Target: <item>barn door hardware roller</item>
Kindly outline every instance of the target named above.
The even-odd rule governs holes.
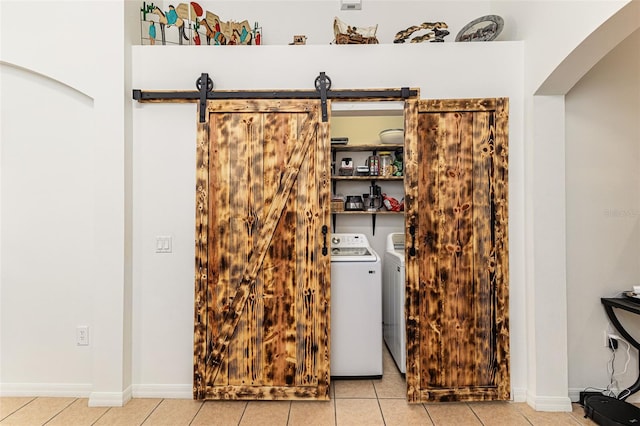
[[[138,89],[133,89],[133,99],[142,102],[199,102],[199,118],[201,123],[206,121],[206,100],[253,99],[321,99],[322,121],[326,122],[328,118],[327,99],[364,99],[368,98],[405,99],[418,96],[418,90],[405,87],[401,89],[361,90],[351,90],[331,91],[331,80],[324,72],[320,72],[314,83],[315,90],[306,91],[300,90],[260,91],[214,91],[214,83],[207,73],[202,73],[200,77],[196,79],[196,91],[145,91]]]

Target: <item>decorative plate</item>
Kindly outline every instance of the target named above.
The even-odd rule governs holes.
[[[504,24],[503,18],[497,15],[486,15],[470,22],[463,27],[457,35],[455,41],[458,42],[481,41],[490,41],[495,39],[502,31]]]

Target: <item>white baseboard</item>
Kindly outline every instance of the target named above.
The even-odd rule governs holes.
[[[66,397],[87,398],[91,395],[92,384],[49,383],[0,383],[0,396],[5,397]]]
[[[133,398],[155,398],[178,399],[193,399],[193,386],[190,384],[185,384],[181,385],[177,384],[138,384],[133,386]]]
[[[131,385],[122,392],[92,392],[89,396],[88,407],[121,407],[125,405],[128,401],[132,399]]]
[[[571,412],[572,410],[571,400],[569,396],[565,397],[559,397],[537,396],[529,394],[528,393],[526,402],[530,406],[536,411],[553,412]]]
[[[523,402],[527,402],[527,392],[526,388],[513,388],[512,391],[512,400],[515,402],[521,403]]]

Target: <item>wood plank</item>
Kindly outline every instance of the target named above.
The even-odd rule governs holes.
[[[231,271],[229,267],[232,259],[231,250],[231,235],[229,227],[221,224],[229,224],[231,220],[231,195],[229,189],[231,182],[231,145],[218,143],[224,136],[226,129],[233,118],[230,114],[207,114],[211,124],[209,142],[209,206],[210,226],[208,239],[210,243],[209,256],[209,295],[208,321],[209,327],[208,348],[217,337],[223,321],[224,314],[229,306]],[[216,378],[216,385],[228,385],[228,360],[225,359],[220,368],[220,373]],[[207,380],[208,387],[215,384]]]
[[[206,391],[205,375],[206,367],[204,361],[207,349],[207,326],[209,275],[208,277],[209,262],[208,249],[209,209],[208,197],[209,191],[209,122],[208,117],[204,123],[198,123],[197,134],[196,159],[196,203],[195,210],[196,214],[195,223],[195,263],[194,332],[194,362],[193,393],[194,399],[202,399]]]
[[[407,350],[406,366],[407,398],[409,402],[420,402],[420,384],[421,380],[420,361],[420,332],[421,328],[420,313],[420,298],[419,293],[421,285],[419,273],[419,263],[424,250],[420,233],[416,237],[416,256],[411,256],[410,251],[412,239],[410,230],[413,226],[418,232],[421,228],[419,212],[424,209],[418,197],[420,161],[419,135],[418,106],[418,100],[410,100],[405,102],[404,119],[405,132],[404,167],[405,177],[404,185],[405,201],[405,235],[407,243],[405,250],[405,280],[406,284],[405,301],[406,334]]]
[[[439,114],[421,114],[419,119],[420,151],[420,160],[421,166],[419,181],[419,205],[424,206],[420,213],[419,241],[424,241],[425,245],[420,256],[420,298],[419,315],[424,324],[419,335],[421,380],[420,389],[436,386],[444,386],[447,370],[443,368],[445,358],[443,342],[444,320],[442,300],[444,296],[446,276],[441,275],[440,266],[443,247],[443,228],[445,217],[443,199],[446,195],[446,174],[443,165],[446,147],[441,140],[445,137],[443,117]]]
[[[496,328],[497,342],[496,361],[498,368],[496,380],[499,391],[498,395],[499,399],[506,400],[510,398],[510,378],[509,374],[510,362],[509,335],[509,257],[508,224],[508,128],[509,102],[508,98],[498,98],[495,116],[495,129],[494,179],[493,183],[495,210],[495,218],[494,227],[495,231],[496,281]]]
[[[262,273],[264,283],[263,288],[264,299],[263,304],[263,321],[262,362],[264,370],[263,384],[271,386],[282,385],[276,373],[282,369],[278,362],[281,358],[280,343],[282,339],[278,328],[277,317],[278,300],[280,293],[279,286],[280,276],[278,272],[279,262],[278,252],[272,253],[279,248],[277,246],[271,248],[267,253],[263,264]],[[286,161],[287,155],[287,145],[279,141],[286,140],[281,120],[276,120],[276,115],[263,120],[263,160],[264,164],[263,177],[263,184],[265,212],[277,191]],[[280,234],[280,230],[276,229],[276,234]]]
[[[288,335],[293,321],[291,308],[297,304],[293,296],[292,281],[295,258],[292,254],[295,243],[295,234],[290,231],[295,228],[293,219],[296,206],[290,201],[295,198],[296,189],[294,184],[276,228],[272,243],[266,255],[263,270],[271,276],[265,289],[269,296],[265,301],[265,326],[264,359],[267,383],[277,386],[287,386],[293,384],[295,356],[288,352]],[[273,170],[264,177],[270,181],[268,199],[272,199],[277,193],[279,186],[279,180],[294,149],[298,134],[291,132],[292,123],[298,123],[296,115],[274,114],[265,115],[265,149],[272,160]]]
[[[317,400],[328,400],[330,389],[330,302],[331,298],[330,261],[330,255],[323,253],[322,248],[330,245],[330,215],[331,181],[330,132],[329,122],[322,122],[318,119],[319,123],[315,154],[316,158],[315,173],[317,208],[317,226],[315,230],[317,245],[316,252],[315,279],[317,298],[316,313],[316,342],[315,357]],[[330,115],[331,113],[331,102],[330,99],[326,104]]]
[[[229,263],[229,282],[224,284],[227,291],[227,298],[232,299],[240,284],[244,270],[244,266],[248,263],[250,254],[253,250],[252,237],[253,224],[249,224],[254,218],[249,199],[250,177],[250,151],[252,143],[247,127],[256,117],[249,114],[229,114],[230,120],[224,130],[224,140],[237,141],[242,143],[229,143],[230,158],[229,165],[230,169],[229,182],[230,193],[229,204],[230,217],[229,228],[229,243],[227,251],[232,259]],[[245,307],[239,314],[237,325],[228,346],[228,385],[249,385],[250,373],[246,371],[251,336],[248,329],[248,311]],[[248,291],[247,300],[250,300],[254,291],[252,286]],[[220,327],[224,327],[224,316]]]
[[[478,111],[494,111],[496,108],[496,98],[472,98],[468,99],[442,99],[420,100],[420,110],[423,112],[455,112]]]
[[[442,363],[439,367],[443,373],[443,382],[439,384],[446,387],[473,385],[469,379],[473,355],[470,349],[471,329],[469,321],[472,317],[473,295],[468,289],[472,284],[473,253],[471,245],[473,230],[470,218],[473,186],[472,164],[473,160],[471,150],[472,146],[471,133],[472,113],[443,113],[444,126],[447,130],[440,141],[445,147],[440,163],[444,165],[440,170],[441,209],[444,213],[441,223],[441,239],[439,271],[443,288],[442,299],[438,302],[442,307],[442,339],[441,343]]]
[[[494,383],[496,366],[495,359],[496,348],[495,329],[493,319],[495,312],[494,294],[495,284],[495,253],[492,234],[492,190],[491,185],[476,185],[473,194],[473,226],[475,230],[473,245],[474,261],[476,267],[474,271],[474,293],[478,297],[474,304],[474,358],[479,361],[474,367],[472,384],[489,386]],[[493,113],[479,112],[474,114],[473,143],[474,153],[473,178],[475,182],[490,181],[493,170],[494,138]]]
[[[206,399],[225,400],[306,400],[310,399],[323,400],[329,400],[328,394],[322,394],[317,387],[312,386],[306,387],[294,387],[248,386],[220,386],[209,389],[205,396]]]

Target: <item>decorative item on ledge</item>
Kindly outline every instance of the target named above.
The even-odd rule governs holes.
[[[252,30],[248,20],[240,22],[229,21],[225,22],[221,21],[218,15],[204,10],[197,2],[181,3],[176,7],[170,5],[169,10],[164,11],[152,3],[143,2],[141,9],[141,44],[156,45],[157,29],[156,24],[159,24],[162,45],[171,44],[178,44],[201,45],[201,36],[206,38],[206,45],[262,45],[262,28],[255,22]],[[177,27],[177,34],[173,31],[167,32],[170,27]]]
[[[413,34],[419,31],[426,30],[425,34],[416,36],[411,39],[411,43],[420,43],[429,40],[432,42],[444,42],[444,38],[451,33],[447,30],[448,26],[445,22],[425,22],[419,25],[413,26],[397,33],[394,39],[394,43],[403,43]]]
[[[455,41],[458,42],[483,41],[492,41],[500,34],[504,26],[504,22],[503,18],[497,15],[486,15],[472,21],[463,27],[457,35]]]
[[[335,40],[335,44],[378,44],[378,41],[376,37],[377,25],[366,27],[356,27],[350,26],[343,22],[336,16],[333,24]]]
[[[290,45],[305,45],[306,43],[307,37],[304,35],[294,35],[293,38],[293,42],[291,43],[288,44]]]

